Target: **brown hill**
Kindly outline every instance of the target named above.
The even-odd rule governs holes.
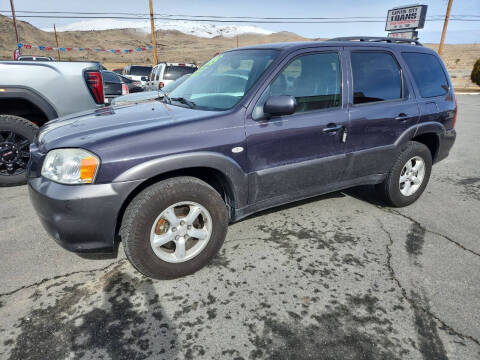
[[[186,34],[176,31],[157,31],[158,56],[161,61],[184,62],[195,62],[200,64],[211,58],[215,53],[240,46],[244,46],[263,43],[311,40],[289,32],[280,32],[269,35],[251,34],[245,34],[231,38],[220,36],[209,39]],[[132,29],[117,29],[100,31],[80,31],[58,32],[60,47],[102,47],[106,49],[116,48],[124,49],[148,46],[151,42],[150,34],[140,30]],[[462,44],[456,45],[446,44],[443,58],[456,86],[472,87],[469,76],[474,63],[480,56],[480,44]],[[121,67],[127,64],[152,64],[152,52],[146,52],[117,55],[105,52],[85,52],[73,51],[66,53],[62,53],[62,60],[90,60],[101,61],[109,68]],[[18,21],[18,29],[21,42],[36,45],[55,45],[54,33],[43,31],[26,22]],[[13,22],[10,18],[0,15],[0,59],[12,59],[12,53],[16,46]],[[56,51],[23,50],[25,54],[48,54],[57,58]],[[439,44],[425,44],[436,51]],[[323,40],[319,38],[313,40],[318,41]]]
[[[158,55],[162,61],[194,62],[201,63],[211,58],[214,54],[237,46],[237,38],[230,38],[219,36],[209,39],[186,34],[176,31],[157,31]],[[114,29],[116,30],[93,31],[80,31],[58,32],[60,47],[102,47],[106,49],[125,49],[148,46],[151,42],[150,34],[140,30],[132,29]],[[141,63],[150,64],[152,60],[152,52],[147,52],[115,55],[110,53],[85,52],[73,51],[61,54],[65,59],[78,60],[93,60],[111,63]],[[55,39],[53,33],[43,31],[26,22],[18,21],[18,28],[20,41],[27,44],[55,46]],[[269,35],[243,34],[238,37],[238,46],[242,46],[263,43],[290,41],[302,41],[307,39],[292,33],[286,32],[280,32]],[[0,58],[11,59],[16,43],[13,28],[13,21],[8,17],[0,16]],[[24,53],[47,54],[57,57],[56,51],[42,52],[38,50],[24,50]]]

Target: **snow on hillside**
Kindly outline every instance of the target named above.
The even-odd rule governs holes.
[[[173,21],[163,22],[157,21],[156,26],[157,30],[176,30],[183,33],[200,37],[209,38],[217,36],[233,37],[241,34],[250,33],[267,35],[274,32],[252,25],[218,25],[205,22],[181,21]],[[81,21],[62,26],[57,26],[57,31],[83,31],[100,30],[117,29],[132,28],[144,31],[150,31],[150,22],[141,20],[137,21],[131,21],[111,19],[95,19]],[[52,31],[52,28],[42,29],[45,31]]]

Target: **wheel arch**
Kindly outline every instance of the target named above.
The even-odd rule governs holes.
[[[18,87],[0,86],[6,90],[0,97],[0,114],[20,116],[41,126],[46,122],[50,120],[58,117],[57,111],[55,109],[49,102],[33,89],[26,87]]]
[[[140,178],[144,180],[128,194],[117,216],[116,229],[117,235],[121,224],[125,210],[130,202],[142,191],[150,185],[169,178],[181,176],[189,176],[197,178],[205,182],[214,188],[222,197],[229,209],[229,213],[231,217],[231,208],[236,208],[245,206],[248,196],[248,180],[247,176],[236,162],[220,154],[201,152],[203,153],[186,154],[182,154],[150,161],[136,166],[117,177],[114,181],[132,181]]]
[[[425,145],[430,150],[432,157],[433,164],[435,163],[438,156],[439,149],[440,145],[440,135],[445,133],[446,131],[445,127],[441,123],[435,122],[424,122],[426,123],[421,123],[406,130],[398,139],[396,143],[397,147],[402,146],[409,141],[416,141]]]

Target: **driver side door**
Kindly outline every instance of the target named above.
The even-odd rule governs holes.
[[[246,120],[247,156],[250,176],[249,181],[249,204],[257,203],[257,208],[268,207],[328,191],[334,184],[342,179],[346,163],[344,138],[348,122],[348,115],[345,105],[346,101],[342,89],[342,55],[340,49],[333,49],[328,51],[302,53],[288,58],[267,87],[262,92]],[[268,98],[276,95],[289,95],[295,97],[297,104],[295,114],[271,117],[263,113],[263,106]]]

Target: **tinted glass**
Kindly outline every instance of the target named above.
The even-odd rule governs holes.
[[[194,102],[194,108],[208,110],[225,110],[233,107],[243,98],[245,94],[258,79],[279,53],[275,50],[235,50],[218,55],[209,61],[194,73],[183,83],[170,93],[171,98],[183,97],[185,99]],[[173,105],[178,105],[174,101]]]
[[[102,71],[102,76],[104,81],[107,82],[120,83],[121,81],[120,79],[115,73],[107,71]]]
[[[289,95],[295,97],[297,101],[297,107],[296,112],[302,112],[341,106],[341,73],[339,59],[337,53],[322,53],[320,54],[306,55],[295,59],[286,67],[267,89],[254,109],[253,118],[258,119],[263,117],[263,105],[270,96]]]
[[[175,80],[182,76],[186,74],[189,74],[195,72],[196,68],[184,66],[166,66],[163,78],[165,79],[163,80]]]
[[[402,53],[403,56],[411,72],[422,97],[430,97],[444,95],[448,92],[449,85],[445,74],[437,57],[433,55],[421,53]]]
[[[401,71],[393,56],[387,53],[379,52],[352,52],[351,59],[353,76],[354,98],[354,104],[368,103],[402,98],[402,84]]]
[[[123,82],[128,84],[133,83],[133,80],[130,79],[124,76],[120,75],[120,77]]]
[[[131,66],[130,70],[129,75],[136,76],[144,76],[148,77],[152,69],[152,67],[144,66]]]

